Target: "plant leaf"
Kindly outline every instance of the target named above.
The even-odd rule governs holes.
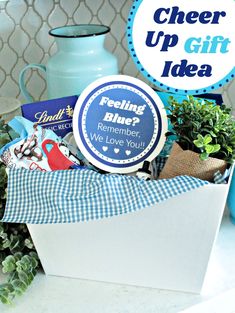
[[[210,144],[206,145],[205,150],[208,155],[214,152],[214,146],[212,145],[208,145]]]
[[[205,145],[210,144],[208,143],[212,142],[212,138],[210,134],[207,134],[204,139],[205,140],[203,140]]]
[[[220,144],[215,144],[217,145],[213,145],[213,149],[214,149],[213,153],[215,153],[219,151],[220,151],[221,147]]]
[[[207,160],[209,156],[206,152],[200,154],[200,159],[203,161]]]
[[[203,148],[204,145],[203,142],[202,142],[198,139],[196,140],[194,140],[193,143],[194,143],[196,147],[201,148]]]

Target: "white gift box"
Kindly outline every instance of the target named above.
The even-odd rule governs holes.
[[[41,262],[46,274],[132,285],[190,292],[200,293],[203,283],[213,246],[219,229],[229,188],[229,184],[216,185],[210,184],[169,199],[154,206],[132,213],[117,216],[100,220],[70,224],[27,224],[40,258]]]

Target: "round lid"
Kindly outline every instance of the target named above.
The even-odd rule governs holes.
[[[167,131],[167,116],[162,101],[153,89],[143,82],[135,78],[123,75],[113,75],[98,79],[87,87],[78,98],[74,111],[73,124],[74,137],[79,148],[86,158],[94,165],[102,170],[114,173],[129,173],[138,170],[142,165],[144,161],[152,161],[160,152],[165,142],[165,134]]]

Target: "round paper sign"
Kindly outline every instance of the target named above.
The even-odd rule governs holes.
[[[75,107],[73,119],[73,129],[76,142],[79,148],[86,158],[94,165],[103,170],[114,173],[129,173],[137,170],[142,167],[143,162],[146,160],[150,161],[158,155],[164,145],[167,128],[167,120],[166,113],[161,100],[158,96],[148,85],[137,79],[128,76],[120,75],[115,75],[102,78],[89,85],[82,93],[79,97]]]
[[[234,60],[235,50],[235,0],[164,0],[135,0],[129,15],[127,29],[127,36],[130,52],[139,70],[149,80],[156,85],[164,90],[184,94],[196,94],[210,92],[225,85],[233,79],[235,74]]]

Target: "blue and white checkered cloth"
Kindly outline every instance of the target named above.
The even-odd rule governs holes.
[[[231,165],[228,169],[227,168],[223,174],[219,171],[217,171],[214,175],[214,183],[217,184],[225,184],[227,183],[232,170],[232,166]]]
[[[90,170],[72,170],[48,172],[35,171],[31,171],[24,169],[9,169],[8,194],[5,212],[3,219],[4,222],[26,223],[36,224],[47,223],[68,223],[93,220],[105,218],[136,211],[154,205],[167,199],[200,187],[209,183],[196,178],[186,176],[181,176],[171,179],[166,179],[154,181],[145,181],[135,177],[119,175],[103,175]]]

